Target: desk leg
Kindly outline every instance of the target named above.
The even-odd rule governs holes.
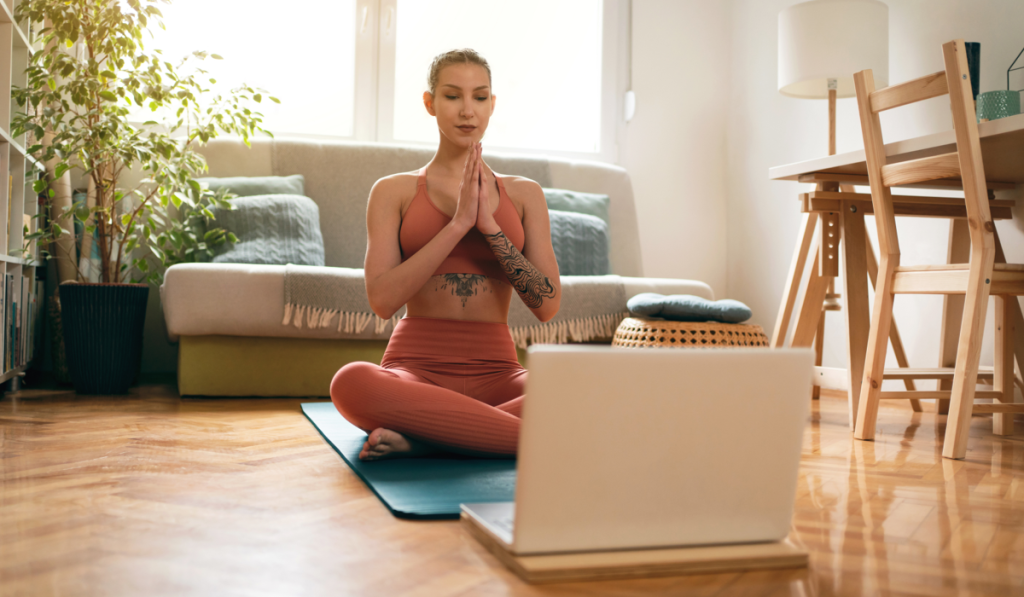
[[[1024,351],[1024,319],[1017,296],[996,296],[995,300],[996,318],[995,317],[996,339],[994,377],[994,390],[1005,392],[1001,402],[1013,403],[1015,384],[1014,359],[1020,364]],[[994,413],[993,418],[993,433],[997,435],[1012,435],[1014,431],[1014,413]],[[997,231],[994,236],[996,254],[994,263],[1007,263]]]
[[[790,321],[800,287],[801,280],[810,254],[810,249],[819,215],[812,212],[803,214],[801,229],[793,257],[771,341],[771,348],[780,348],[784,346],[788,331]]]
[[[848,335],[848,399],[851,430],[855,426],[861,385],[864,373],[864,365],[870,329],[870,310],[868,296],[866,238],[863,214],[850,212],[845,206],[840,213],[840,225],[842,230],[843,256],[843,296]]]
[[[821,367],[823,363],[823,348],[825,328],[826,318],[827,313],[823,310],[820,317],[817,330],[814,341],[815,357],[815,367]],[[812,400],[816,400],[820,398],[820,391],[821,389],[819,385],[814,385],[812,389]],[[831,292],[831,287],[827,292]]]
[[[819,262],[820,256],[818,251],[814,251],[814,259],[798,316],[791,343],[791,347],[811,347],[818,325],[819,319],[824,312],[822,307],[831,277],[819,275]]]
[[[939,367],[948,368],[955,367],[960,328],[963,315],[965,295],[944,295],[940,346]],[[970,255],[970,239],[967,220],[962,218],[951,219],[947,257],[947,263],[968,263]],[[949,411],[950,399],[938,399],[937,404],[937,413],[946,415]],[[938,390],[952,390],[952,384],[951,379],[938,382]]]

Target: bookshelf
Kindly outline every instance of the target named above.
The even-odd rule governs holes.
[[[13,138],[10,133],[11,117],[18,108],[11,98],[12,85],[23,86],[27,83],[26,70],[32,50],[31,29],[28,24],[15,22],[13,14],[19,0],[1,0],[0,5],[0,343],[4,349],[0,353],[0,383],[18,379],[31,362],[38,343],[36,336],[41,327],[45,291],[42,281],[37,280],[37,272],[42,266],[38,248],[23,256],[24,226],[36,229],[37,221],[33,217],[39,213],[38,199],[32,189],[32,181],[45,172],[44,167],[26,154],[26,137]]]

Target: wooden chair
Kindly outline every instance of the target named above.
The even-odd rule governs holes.
[[[874,438],[879,399],[896,398],[951,398],[943,449],[945,458],[964,458],[972,413],[994,413],[994,433],[1002,435],[1013,434],[1013,413],[1024,412],[1024,404],[1013,404],[1014,374],[1013,326],[1020,312],[1015,296],[1024,294],[1024,265],[996,264],[997,246],[972,99],[964,41],[956,40],[943,45],[945,71],[876,91],[870,69],[854,75],[873,207],[881,252],[854,437],[866,441]],[[962,321],[951,390],[932,392],[885,392],[881,391],[894,294],[965,294]],[[891,187],[948,178],[961,178],[971,245],[969,264],[901,267]],[[957,152],[887,165],[879,118],[882,111],[949,93]],[[976,392],[981,344],[989,294],[996,296],[996,347],[992,392]],[[997,398],[999,403],[974,405],[975,398]]]

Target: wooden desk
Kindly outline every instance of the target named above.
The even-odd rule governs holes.
[[[864,202],[842,201],[819,210],[805,198],[803,223],[772,340],[773,347],[785,345],[792,314],[798,295],[803,294],[790,346],[810,346],[813,341],[826,291],[832,276],[842,274],[844,283],[842,298],[848,334],[848,366],[847,370],[817,367],[815,383],[824,388],[848,391],[851,429],[855,422],[870,323],[870,307],[868,299],[868,276],[874,277],[873,255],[864,227]],[[978,124],[986,175],[990,190],[1012,190],[1024,184],[1024,118],[1024,114]],[[858,150],[770,168],[768,178],[818,184],[818,191],[826,194],[841,185],[852,192],[852,185],[867,185],[865,151]],[[950,131],[889,143],[885,147],[890,164],[955,151],[954,131]],[[947,295],[944,300],[940,366],[948,367],[954,364],[964,297]],[[965,219],[954,219],[950,227],[948,263],[966,262],[969,255],[969,237]],[[960,189],[959,180],[948,179],[920,185],[924,188]],[[1024,355],[1024,325],[1018,325],[1017,351],[1018,365]],[[887,377],[912,382],[914,369]],[[803,271],[809,264],[812,269],[806,283],[802,283]],[[898,333],[890,338],[901,354]],[[835,230],[835,241],[829,241],[828,230]],[[822,230],[815,236],[818,219],[822,221]]]

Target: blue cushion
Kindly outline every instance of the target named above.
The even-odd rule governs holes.
[[[609,205],[610,199],[608,195],[572,191],[561,189],[544,188],[543,190],[549,210],[587,214],[597,217],[609,225]]]
[[[210,227],[221,227],[235,234],[240,240],[233,245],[226,243],[218,248],[212,261],[216,263],[293,264],[322,266],[326,263],[317,204],[311,199],[300,195],[273,194],[241,197],[232,200],[235,210],[214,209],[215,220],[210,223]]]
[[[610,273],[608,225],[599,218],[591,215],[552,210],[549,212],[552,245],[561,275],[606,275]]]
[[[300,174],[288,176],[232,177],[217,178],[213,177],[206,177],[195,179],[201,183],[206,183],[211,190],[216,192],[223,188],[227,188],[232,193],[240,197],[277,194],[294,195],[304,196],[304,176]]]
[[[753,312],[743,303],[730,299],[714,301],[691,295],[663,295],[655,293],[644,293],[635,296],[627,301],[627,307],[632,315],[644,317],[660,317],[668,320],[697,322],[712,321],[727,323],[740,323],[749,319]]]

